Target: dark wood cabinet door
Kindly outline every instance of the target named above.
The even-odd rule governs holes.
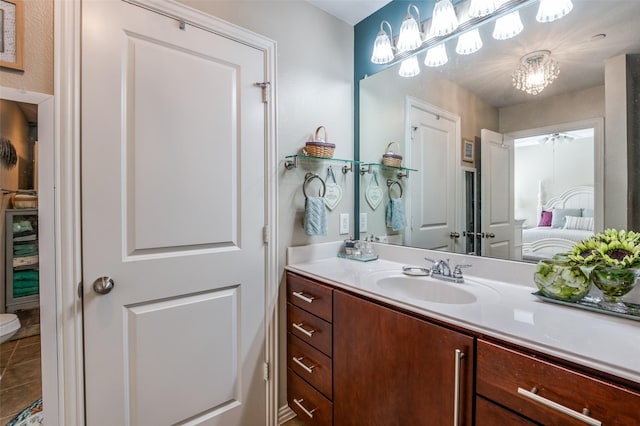
[[[526,419],[490,401],[478,396],[476,399],[476,417],[475,426],[536,426],[537,424]]]
[[[350,295],[341,291],[334,290],[334,351],[333,355],[334,371],[334,425],[371,425],[410,425],[449,426],[454,423],[455,375],[456,349],[465,354],[460,364],[459,399],[460,425],[472,425],[474,359],[475,355],[474,338]]]

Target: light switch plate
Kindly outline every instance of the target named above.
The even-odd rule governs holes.
[[[347,213],[341,213],[340,216],[340,222],[339,231],[340,235],[349,234],[349,214]]]

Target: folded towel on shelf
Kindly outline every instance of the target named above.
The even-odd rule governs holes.
[[[37,265],[39,261],[39,255],[34,255],[36,256],[17,257],[13,259],[13,267],[16,267],[32,265]]]
[[[40,282],[36,279],[34,280],[14,281],[13,286],[14,289],[26,289],[34,287],[38,287],[39,283]]]
[[[13,234],[25,233],[34,231],[30,221],[26,220],[22,221],[17,221],[13,223],[12,228]]]
[[[404,229],[406,226],[406,221],[403,201],[400,197],[395,199],[390,199],[386,212],[386,226],[391,228],[394,231],[398,231]]]
[[[35,287],[23,288],[25,289],[19,288],[14,288],[13,291],[13,296],[14,298],[19,297],[24,297],[26,296],[35,295],[39,293],[39,287],[36,285]]]
[[[308,197],[305,203],[304,226],[306,235],[313,236],[322,236],[327,235],[327,220],[326,209],[323,197]]]
[[[38,280],[39,278],[39,271],[35,270],[24,270],[22,271],[14,271],[13,276],[13,280],[14,282],[19,281],[25,281]]]
[[[29,244],[17,244],[13,246],[14,257],[20,257],[38,255],[38,245],[31,243]]]

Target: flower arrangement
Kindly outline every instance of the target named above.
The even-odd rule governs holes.
[[[588,293],[592,283],[602,291],[605,301],[618,306],[607,306],[614,310],[625,309],[620,302],[620,298],[629,292],[638,281],[640,276],[640,233],[632,231],[608,229],[586,240],[576,243],[569,253],[556,255],[552,261],[540,261],[534,275],[534,279],[541,292],[549,297],[565,300],[574,301],[578,300]]]

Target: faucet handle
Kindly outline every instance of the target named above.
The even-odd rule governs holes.
[[[435,274],[441,274],[442,270],[441,263],[443,261],[439,261],[424,257],[424,259],[432,263],[433,263],[433,265],[431,269],[432,275]]]
[[[469,264],[462,264],[454,266],[453,277],[458,278],[462,278],[463,274],[462,272],[462,268],[466,268],[471,267],[473,266]]]

